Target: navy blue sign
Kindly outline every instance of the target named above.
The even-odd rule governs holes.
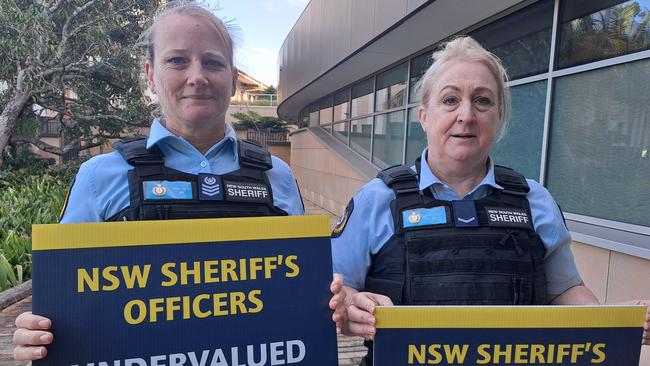
[[[638,365],[646,310],[643,306],[592,306],[478,307],[382,307],[377,309],[377,331],[374,344],[374,366],[429,365],[488,365],[492,366],[511,365],[570,365],[581,366],[594,365],[609,366]]]
[[[332,276],[328,221],[326,217],[305,217],[199,220],[61,225],[40,225],[34,227],[33,312],[52,318],[55,342],[48,348],[48,357],[35,365],[122,366],[169,365],[233,366],[254,365],[337,365],[336,334],[328,306],[330,281]]]

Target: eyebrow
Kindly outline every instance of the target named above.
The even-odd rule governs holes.
[[[203,56],[208,56],[221,59],[225,61],[226,60],[226,56],[225,56],[220,53],[213,52],[208,50],[203,53]],[[163,52],[164,55],[175,54],[184,54],[188,53],[188,49],[171,49]]]
[[[475,87],[474,91],[482,92],[486,91],[491,93],[493,94],[497,94],[488,87],[482,86],[480,86],[476,88]],[[462,90],[458,87],[454,85],[445,85],[444,87],[440,89],[440,92],[444,91],[446,89],[450,89],[454,91],[460,91]]]

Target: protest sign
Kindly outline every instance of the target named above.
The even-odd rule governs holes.
[[[377,328],[374,345],[374,366],[429,365],[570,365],[582,366],[591,365],[629,366],[638,365],[646,310],[644,306],[540,306],[520,307],[508,306],[380,307],[376,310]]]
[[[335,328],[328,305],[332,273],[328,218],[324,216],[280,217],[99,223],[66,225],[35,225],[33,231],[33,312],[51,318],[54,341],[48,348],[48,356],[36,365],[79,366],[165,366],[198,365],[204,366],[281,365],[337,365]]]

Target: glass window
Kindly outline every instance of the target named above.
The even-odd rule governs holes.
[[[432,50],[421,55],[416,57],[411,60],[410,72],[409,97],[409,103],[415,103],[420,101],[421,99],[417,92],[417,84],[433,61],[431,57]]]
[[[369,159],[370,157],[371,134],[372,132],[372,117],[365,117],[367,118],[362,118],[351,121],[350,140],[350,145],[354,150],[358,152],[363,156]]]
[[[375,116],[374,137],[373,144],[373,157],[372,161],[377,165],[383,168],[393,165],[402,163],[404,130],[404,117],[405,111],[397,111],[389,113]]]
[[[332,100],[331,95],[330,97],[326,97],[322,99],[319,103],[319,109],[320,107],[319,116],[319,121],[320,125],[327,125],[331,123],[333,114],[332,107]]]
[[[547,185],[563,209],[568,212],[650,227],[650,116],[648,109],[650,98],[646,88],[650,83],[650,60],[646,60],[619,65],[564,77],[557,79],[554,88],[553,113],[553,127],[551,134]]]
[[[563,6],[561,12],[562,23],[559,30],[559,46],[557,68],[564,68],[639,51],[650,49],[650,0],[619,1],[603,0],[575,0],[571,1],[563,1]]]
[[[543,0],[470,33],[475,39],[501,59],[508,72],[509,78],[512,80],[542,73],[547,72],[550,54],[551,34],[554,6],[554,0]]]
[[[407,140],[406,164],[410,165],[414,164],[415,160],[420,157],[422,152],[427,145],[426,136],[419,121],[418,114],[418,107],[414,107],[409,109]]]
[[[309,106],[309,118],[310,126],[318,126],[319,124],[319,109],[318,104],[315,103]]]
[[[407,71],[408,67],[406,62],[396,67],[381,74],[377,75],[376,88],[376,111],[382,111],[402,106],[404,105],[405,101]]]
[[[348,112],[349,104],[349,90],[345,90],[334,95],[334,121],[340,121],[345,120],[349,118]]]
[[[348,120],[343,122],[339,122],[334,124],[333,127],[334,136],[335,136],[340,139],[347,144],[348,140],[348,128],[349,124]]]
[[[351,117],[355,117],[369,114],[373,112],[373,79],[367,79],[352,87]]]
[[[547,81],[545,80],[511,88],[512,110],[509,117],[508,126],[504,136],[500,141],[496,143],[491,152],[491,156],[495,164],[504,165],[516,170],[528,178],[539,180],[542,143],[543,135]]]

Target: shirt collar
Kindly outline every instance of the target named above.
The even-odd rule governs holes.
[[[172,133],[162,124],[158,118],[155,118],[151,126],[149,136],[147,140],[147,149],[150,149],[153,145],[157,145],[165,140],[177,141],[181,140],[188,144],[190,144],[184,138],[177,136]],[[205,155],[208,156],[220,150],[229,144],[232,149],[232,153],[235,159],[238,159],[237,139],[235,130],[227,122],[224,129],[225,137],[210,148]]]
[[[419,184],[420,191],[423,191],[436,184],[446,186],[438,177],[433,174],[427,162],[427,156],[428,148],[425,148],[421,156],[421,162]],[[483,186],[491,186],[502,191],[503,187],[496,183],[494,171],[494,165],[492,159],[488,157],[488,172],[481,182],[468,193],[468,195],[472,195],[476,190]]]

